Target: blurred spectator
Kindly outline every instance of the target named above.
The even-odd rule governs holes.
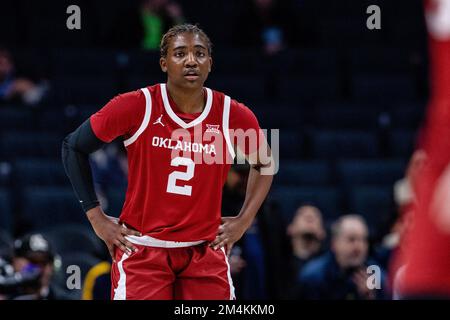
[[[294,217],[287,229],[287,235],[289,236],[292,249],[292,253],[288,258],[286,265],[287,269],[286,274],[286,298],[290,299],[294,298],[297,294],[298,289],[296,285],[296,280],[297,276],[301,271],[303,267],[306,263],[319,255],[323,252],[324,241],[326,236],[326,232],[323,224],[322,215],[319,209],[310,205],[305,205],[298,208]]]
[[[241,14],[237,20],[236,29],[234,33],[236,37],[237,44],[241,46],[250,47],[261,47],[266,54],[271,55],[275,54],[282,50],[286,45],[290,43],[293,38],[292,33],[295,29],[294,24],[296,20],[294,15],[295,11],[292,5],[291,1],[263,0],[253,0],[251,1],[246,1]]]
[[[306,261],[309,260],[320,252],[322,248],[323,242],[325,240],[326,234],[320,210],[313,206],[308,205],[299,207],[294,218],[287,231],[290,237],[293,250],[293,256],[297,258],[301,265]]]
[[[181,6],[174,0],[142,0],[137,7],[133,7],[128,10],[120,12],[116,19],[112,32],[112,40],[113,44],[122,48],[135,48],[139,47],[145,49],[159,49],[160,42],[163,34],[172,26],[183,23],[185,19],[183,13]]]
[[[367,285],[368,274],[366,267],[374,264],[368,258],[368,229],[366,224],[362,217],[358,215],[348,215],[340,217],[333,225],[331,232],[331,250],[320,257],[313,260],[306,264],[300,274],[299,279],[301,287],[301,298],[307,299],[356,300],[364,300],[381,299],[383,296],[384,282],[384,271],[382,271],[381,278],[382,289],[373,290],[369,289]]]
[[[0,300],[11,300],[29,290],[32,289],[32,290],[38,287],[39,283],[40,272],[37,270],[25,270],[21,272],[16,272],[10,262],[7,258],[0,257]]]
[[[143,0],[141,7],[141,16],[144,32],[142,44],[142,48],[147,49],[158,49],[159,47],[162,35],[165,31],[167,29],[174,25],[183,23],[184,20],[182,10],[179,4],[174,1],[164,0]]]
[[[48,241],[40,234],[30,234],[14,242],[14,254],[11,265],[12,265],[14,272],[18,273],[25,277],[33,278],[33,275],[38,274],[37,281],[31,281],[25,286],[21,286],[14,299],[19,300],[51,300],[57,298],[51,286],[51,281],[54,271],[54,255]]]
[[[36,105],[43,99],[48,89],[48,85],[46,82],[36,83],[25,77],[21,77],[17,76],[13,58],[10,52],[6,49],[0,47],[0,101],[12,101],[16,99],[28,105]]]

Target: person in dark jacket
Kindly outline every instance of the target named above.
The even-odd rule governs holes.
[[[324,245],[326,234],[321,211],[316,207],[312,205],[301,205],[296,211],[295,215],[287,229],[287,235],[290,241],[289,246],[291,250],[290,254],[287,256],[285,266],[287,270],[283,273],[284,277],[285,287],[283,298],[288,299],[295,299],[299,289],[296,280],[298,274],[308,262],[322,254],[325,250]]]
[[[368,258],[368,229],[366,224],[362,217],[358,215],[345,215],[338,219],[332,227],[331,233],[331,249],[323,255],[307,263],[299,274],[299,283],[301,287],[300,298],[316,300],[322,299],[329,300],[371,300],[383,298],[383,293],[385,276],[384,272],[381,268]]]

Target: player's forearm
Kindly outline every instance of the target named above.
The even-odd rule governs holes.
[[[88,120],[80,126],[77,130],[70,134],[64,139],[62,147],[62,159],[65,170],[73,187],[77,198],[85,212],[100,205],[96,195],[93,181],[91,168],[89,162],[89,153],[93,152],[101,147],[104,144],[94,136]]]
[[[256,215],[260,208],[270,189],[273,179],[273,175],[262,175],[260,171],[252,167],[251,167],[247,184],[246,195],[244,203],[242,207],[238,216],[242,219],[247,227],[248,228],[251,224]]]

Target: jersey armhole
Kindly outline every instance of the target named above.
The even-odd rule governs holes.
[[[129,138],[125,140],[124,141],[124,146],[127,147],[136,141],[140,135],[144,132],[148,125],[150,120],[152,107],[152,101],[150,92],[147,88],[144,88],[140,89],[144,94],[146,102],[145,105],[145,112],[143,120],[138,130]]]

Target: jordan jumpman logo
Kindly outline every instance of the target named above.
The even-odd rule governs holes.
[[[152,124],[162,124],[160,125],[165,126],[162,122],[161,120],[163,115],[161,113],[161,116]]]

